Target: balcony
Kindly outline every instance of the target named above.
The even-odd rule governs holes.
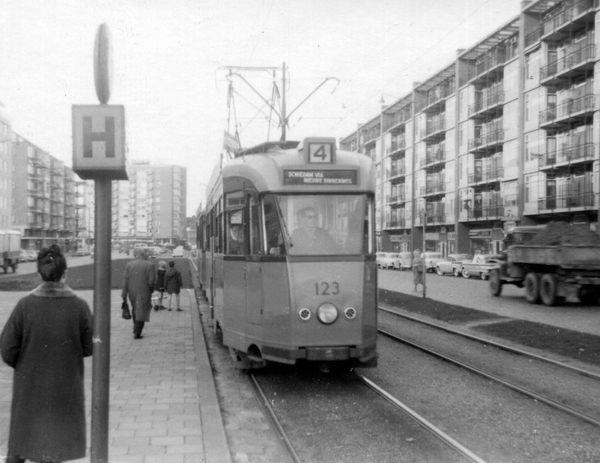
[[[540,169],[545,169],[558,167],[588,160],[594,160],[595,146],[593,143],[586,143],[572,146],[566,146],[560,149],[541,156],[539,164]]]
[[[400,141],[396,141],[392,142],[391,146],[386,148],[386,153],[387,155],[406,149],[406,144],[405,140],[398,140]]]
[[[443,194],[445,193],[445,185],[446,185],[445,181],[439,181],[437,182],[432,182],[427,184],[426,187],[421,188],[421,196],[426,196],[430,195]]]
[[[538,42],[542,36],[543,34],[544,29],[543,25],[537,27],[532,31],[525,36],[525,48],[527,48],[532,45]]]
[[[550,63],[540,69],[540,83],[543,85],[555,85],[559,83],[564,79],[583,74],[587,70],[593,69],[595,60],[596,50],[596,45],[590,44],[570,53],[564,57]]]
[[[469,185],[473,184],[493,182],[498,181],[504,177],[504,171],[503,167],[497,167],[497,168],[485,170],[479,172],[473,173],[468,173],[468,181]]]
[[[446,157],[446,151],[443,149],[436,149],[426,153],[425,159],[421,159],[421,167],[426,168],[424,167],[429,167],[445,161]]]
[[[396,193],[398,194],[387,195],[386,198],[386,203],[388,204],[392,204],[400,202],[405,202],[406,200],[406,194],[404,193]]]
[[[538,206],[540,211],[547,211],[559,209],[584,208],[589,208],[594,207],[594,192],[584,192],[582,193],[574,193],[563,195],[558,195],[545,197],[538,199]]]
[[[480,116],[484,116],[491,112],[496,111],[499,105],[501,105],[504,103],[505,95],[505,91],[496,91],[496,92],[480,100],[473,105],[469,105],[469,117],[472,117],[476,115]]]
[[[385,228],[406,228],[406,219],[397,219],[399,220],[394,220],[386,221],[384,227]]]
[[[395,167],[392,167],[392,169],[388,171],[388,177],[391,178],[406,175],[406,170],[405,165],[399,165]]]
[[[473,220],[486,220],[499,218],[504,216],[504,206],[500,205],[491,206],[478,208],[472,208],[468,210],[468,219]]]
[[[409,106],[408,110],[402,110],[398,112],[400,113],[395,113],[387,122],[384,126],[384,130],[392,129],[404,124],[410,120],[412,116],[412,111]]]
[[[439,213],[441,212],[434,213],[430,213],[428,212],[426,217],[428,226],[429,225],[437,224],[441,224],[446,223],[447,219],[445,213]]]
[[[543,23],[543,30],[541,39],[545,41],[557,41],[568,35],[573,30],[581,29],[583,23],[593,20],[594,9],[598,6],[598,0],[582,0],[573,4],[573,6],[563,11],[559,11],[552,17],[547,20]]]
[[[593,94],[588,94],[579,98],[573,99],[569,99],[553,108],[548,109],[540,112],[540,127],[545,129],[552,128],[558,128],[562,125],[566,125],[575,122],[581,122],[588,117],[592,116],[595,104],[595,98]]]
[[[441,119],[434,122],[430,121],[427,123],[425,139],[436,139],[440,138],[440,139],[445,137],[445,131],[446,123],[445,119]]]
[[[491,78],[490,74],[497,74],[501,72],[506,61],[506,54],[504,48],[498,48],[490,52],[483,56],[478,60],[473,68],[469,70],[467,77],[468,82],[475,83],[480,79],[484,78],[488,79]]]
[[[486,134],[469,140],[468,143],[468,148],[469,152],[484,151],[491,148],[494,148],[498,145],[503,143],[504,137],[504,130],[497,130]]]

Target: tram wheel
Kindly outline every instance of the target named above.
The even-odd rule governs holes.
[[[539,287],[539,283],[540,279],[538,274],[531,272],[526,275],[524,284],[525,290],[525,296],[527,301],[531,304],[539,304],[540,300]]]

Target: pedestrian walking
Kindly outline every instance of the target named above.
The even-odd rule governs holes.
[[[413,253],[412,269],[413,273],[414,291],[416,291],[419,284],[423,287],[423,274],[424,268],[423,263],[423,259],[420,255],[420,249],[415,249]]]
[[[175,267],[175,261],[169,261],[169,268],[166,273],[165,278],[165,287],[167,292],[169,296],[168,311],[172,311],[172,301],[175,297],[175,307],[177,311],[183,311],[180,307],[180,290],[182,286],[182,279],[181,274]]]
[[[148,249],[139,249],[136,259],[127,264],[124,272],[123,279],[122,300],[126,301],[128,295],[131,303],[132,311],[133,329],[134,339],[143,339],[142,333],[145,323],[149,321],[152,308],[152,301],[151,297],[154,290],[156,278],[156,270],[154,264],[148,261],[149,253]]]
[[[60,248],[56,244],[41,250],[37,257],[37,270],[44,282],[26,296],[19,300],[0,334],[0,350],[3,360],[14,369],[13,387],[7,463],[23,463],[27,460],[38,462],[61,462],[86,457],[86,420],[84,396],[84,358],[93,354],[93,329],[92,314],[86,301],[78,296],[65,282],[67,262]]]
[[[155,286],[159,294],[158,295],[154,309],[155,311],[162,310],[166,309],[166,307],[162,305],[163,297],[164,299],[165,286],[166,264],[164,261],[160,261],[157,272],[156,282]]]

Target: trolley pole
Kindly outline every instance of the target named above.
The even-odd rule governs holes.
[[[94,343],[92,381],[92,410],[91,433],[91,463],[108,463],[109,401],[110,339],[111,275],[111,179],[95,180],[95,242],[94,254],[94,297],[93,304],[94,332],[93,337]]]

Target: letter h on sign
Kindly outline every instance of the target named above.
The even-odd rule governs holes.
[[[96,118],[100,123],[103,119],[104,131],[94,131],[93,120],[91,116],[84,116],[82,121],[83,129],[83,158],[89,158],[93,157],[94,152],[99,153],[103,152],[104,156],[102,157],[111,158],[115,158],[115,121],[113,117]]]

